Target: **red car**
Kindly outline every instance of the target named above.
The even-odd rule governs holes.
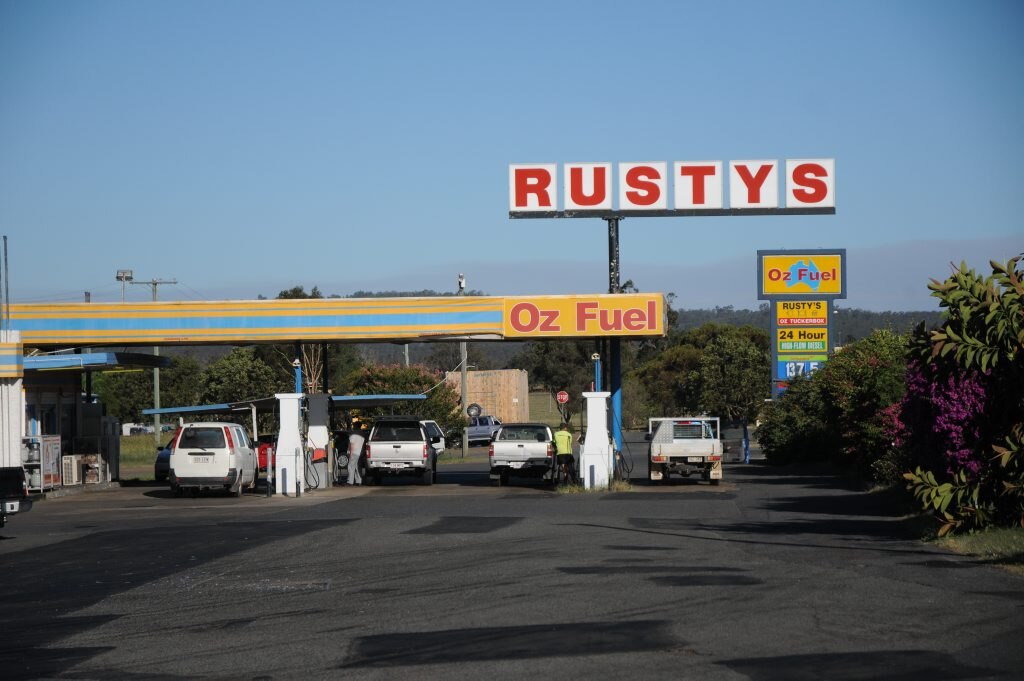
[[[258,470],[266,472],[267,468],[268,455],[270,457],[271,467],[276,466],[276,455],[275,451],[276,443],[276,436],[272,435],[262,435],[257,438],[258,447],[257,452]]]

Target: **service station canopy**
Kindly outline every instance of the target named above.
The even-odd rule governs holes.
[[[557,338],[663,336],[666,332],[663,293],[639,293],[516,297],[480,296],[350,299],[346,298],[183,302],[11,304],[11,327],[21,333],[21,345],[28,347],[66,346],[240,344],[306,342],[406,342],[469,339],[485,340]]]

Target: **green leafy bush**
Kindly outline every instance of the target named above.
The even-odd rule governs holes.
[[[833,451],[832,438],[825,425],[823,402],[819,384],[811,378],[803,378],[793,382],[784,395],[768,404],[762,414],[762,421],[757,431],[757,437],[768,462],[774,465],[783,465],[796,462],[823,461],[829,460]]]

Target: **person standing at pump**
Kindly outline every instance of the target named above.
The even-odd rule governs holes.
[[[348,478],[346,484],[350,486],[355,485],[363,485],[360,470],[361,458],[366,438],[365,436],[366,426],[361,424],[359,430],[351,432],[348,439]]]
[[[570,471],[574,462],[573,456],[572,435],[569,431],[568,424],[563,422],[554,436],[554,441],[558,465],[565,470],[567,466]]]

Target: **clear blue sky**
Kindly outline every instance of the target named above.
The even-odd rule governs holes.
[[[469,287],[491,294],[593,293],[607,290],[607,233],[601,220],[508,220],[507,167],[511,163],[540,162],[836,158],[836,216],[628,219],[622,223],[622,276],[647,291],[675,292],[678,307],[755,306],[756,249],[848,248],[849,306],[871,309],[935,309],[925,284],[965,257],[977,269],[1024,251],[1020,204],[1024,150],[1024,3],[1010,1],[704,2],[384,2],[12,1],[0,2],[0,233],[9,236],[11,301],[80,300],[87,289],[96,301],[121,299],[115,270],[132,268],[137,279],[176,278],[180,285],[160,287],[161,299],[255,298],[299,285],[341,295],[361,290],[454,290],[458,272],[466,272]],[[150,287],[133,286],[128,299],[148,300]]]

